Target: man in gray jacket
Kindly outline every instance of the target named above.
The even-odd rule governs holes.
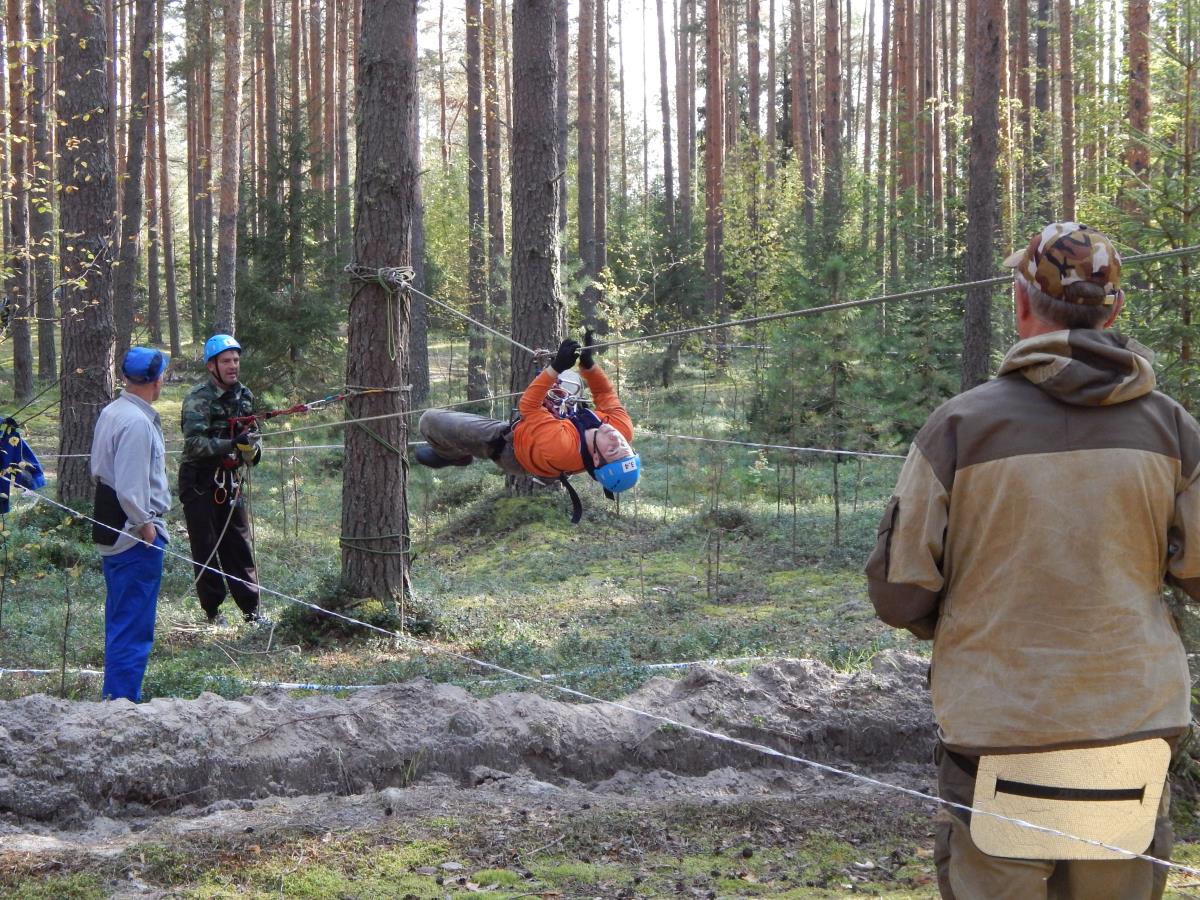
[[[1191,691],[1187,660],[1171,610],[1163,598],[1164,580],[1193,599],[1200,599],[1200,425],[1178,403],[1156,390],[1151,352],[1110,328],[1121,311],[1120,259],[1108,237],[1086,226],[1065,221],[1049,225],[1005,261],[1014,270],[1018,342],[1008,351],[995,379],[949,400],[933,413],[916,437],[885,513],[866,572],[871,599],[883,621],[932,641],[931,694],[938,725],[939,796],[961,806],[941,809],[935,823],[935,859],[942,896],[954,900],[1148,900],[1163,896],[1166,869],[1128,853],[1168,858],[1172,843],[1166,775],[1172,745],[1189,728]],[[1025,823],[1107,845],[1087,844]]]
[[[165,465],[165,448],[160,419],[150,404],[158,400],[169,359],[161,350],[135,346],[127,352],[121,368],[127,386],[120,396],[102,410],[96,425],[91,452],[91,471],[97,482],[93,537],[101,555],[107,590],[105,609],[105,659],[103,697],[140,701],[142,682],[152,645],[158,595],[163,567],[163,549],[168,541],[164,517],[171,503]]]

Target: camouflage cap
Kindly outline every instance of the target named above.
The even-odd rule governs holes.
[[[1049,225],[1032,237],[1026,247],[1013,253],[1003,262],[1006,267],[1012,268],[1051,297],[1085,305],[1113,305],[1118,293],[1121,265],[1116,249],[1104,234],[1088,226],[1072,222],[1062,222]],[[1103,298],[1066,297],[1066,285],[1087,280],[1104,288]]]

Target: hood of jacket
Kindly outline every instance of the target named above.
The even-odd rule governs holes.
[[[1156,381],[1152,366],[1154,353],[1133,339],[1110,330],[1074,329],[1057,331],[1028,338],[1015,344],[1006,355],[999,371],[1001,376],[1017,372],[1057,400],[1077,406],[1105,406],[1129,401],[1150,393],[1155,387]]]

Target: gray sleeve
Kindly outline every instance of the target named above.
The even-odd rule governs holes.
[[[154,438],[152,425],[146,420],[126,425],[118,438],[113,466],[114,480],[113,488],[131,526],[138,527],[150,521],[154,517],[150,505],[150,481],[149,474],[153,459]]]

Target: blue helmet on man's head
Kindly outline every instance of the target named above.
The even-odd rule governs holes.
[[[595,469],[592,474],[605,490],[614,494],[620,493],[633,487],[639,481],[641,468],[640,457],[636,454],[604,464]]]
[[[224,334],[215,334],[206,341],[204,347],[204,360],[206,364],[223,352],[230,350],[236,350],[240,352],[242,348],[238,342],[232,335]]]

